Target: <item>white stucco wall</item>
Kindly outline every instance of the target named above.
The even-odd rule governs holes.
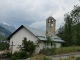
[[[61,43],[58,43],[57,41],[56,45],[56,49],[57,48],[61,47]]]
[[[55,47],[57,48],[61,47],[61,43],[56,42],[55,44],[57,45]],[[48,44],[48,48],[51,48],[55,46],[53,45],[54,46],[49,45]],[[47,46],[46,44],[44,48],[47,48]]]
[[[40,42],[42,43],[39,43],[39,47],[36,48],[35,52],[36,54],[40,52],[40,50],[44,49],[42,48],[47,48],[47,45],[44,44],[44,42]],[[61,43],[56,42],[56,48],[57,48],[61,47]],[[49,44],[48,48],[52,48],[51,44],[50,46]]]
[[[14,46],[13,47],[13,52],[20,50],[17,48],[19,44],[20,46],[22,44],[22,40],[23,40],[25,36],[27,39],[28,40],[32,40],[30,41],[36,42],[38,40],[34,35],[24,28],[23,28],[18,31],[18,32],[14,34],[10,40],[10,43],[11,45],[13,40],[13,45],[16,45]]]

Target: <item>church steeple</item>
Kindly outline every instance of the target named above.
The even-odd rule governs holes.
[[[48,33],[52,34],[50,35],[55,35],[55,30],[56,20],[51,16],[47,18],[46,21],[46,31],[48,31]]]

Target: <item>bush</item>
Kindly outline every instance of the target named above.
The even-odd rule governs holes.
[[[7,54],[7,58],[9,58],[13,55],[9,52],[7,52],[6,56]]]
[[[41,60],[53,60],[48,58],[49,57],[44,56]]]
[[[11,56],[11,59],[9,60],[16,60],[18,59],[14,56]]]
[[[42,50],[38,53],[43,54],[49,56],[53,55],[54,53],[55,55],[55,48],[46,48]]]
[[[27,53],[25,51],[21,51],[23,52],[20,52],[22,60],[23,59],[24,59],[28,58]]]
[[[29,58],[32,54],[33,54],[35,50],[37,45],[35,45],[33,41],[27,40],[27,38],[24,38],[23,42],[22,40],[22,45],[18,48],[20,48],[20,51],[27,51],[25,52],[29,54],[27,54]]]
[[[79,57],[75,60],[80,60],[80,57]]]
[[[20,52],[16,52],[12,55],[14,56],[18,59],[26,59],[28,57],[25,51],[18,51]]]

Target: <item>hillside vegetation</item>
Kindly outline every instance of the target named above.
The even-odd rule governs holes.
[[[62,38],[65,42],[64,44],[63,42],[63,46],[74,46],[75,45],[80,46],[80,6],[76,6],[78,5],[74,6],[74,9],[70,12],[66,13],[64,16],[64,20],[65,24],[64,22],[63,26],[61,26],[58,30],[58,31],[57,35]]]

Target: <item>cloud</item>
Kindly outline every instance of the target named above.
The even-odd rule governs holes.
[[[32,27],[39,29],[43,29],[42,30],[44,29],[44,31],[46,26],[44,25],[46,25],[45,21],[37,21],[35,22],[34,22],[29,26]]]
[[[11,26],[7,23],[5,22],[1,22],[5,25]]]
[[[4,22],[4,21],[10,24],[11,25],[16,25],[16,27],[18,27],[22,24],[27,25],[33,27],[40,28],[41,29],[45,29],[45,24],[46,20],[50,15],[51,11],[53,14],[52,16],[56,19],[56,29],[58,29],[60,25],[64,22],[64,14],[68,12],[73,9],[73,6],[80,3],[80,1],[76,0],[77,1],[73,0],[75,1],[71,0],[67,1],[68,0],[0,0],[0,22]]]

